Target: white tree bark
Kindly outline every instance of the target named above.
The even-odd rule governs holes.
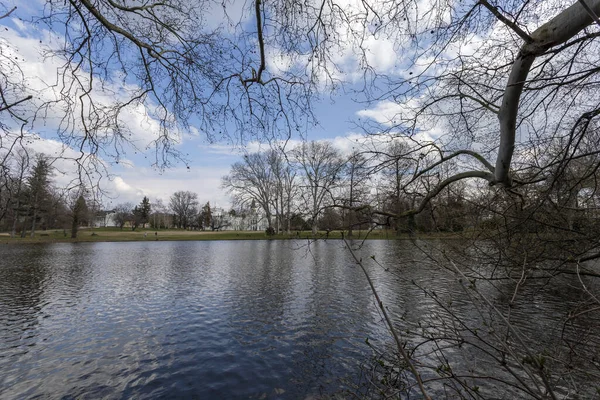
[[[551,48],[564,43],[594,22],[592,17],[578,1],[539,28],[531,34],[531,41],[525,43],[518,54],[511,71],[498,115],[500,126],[500,143],[495,172],[495,182],[510,187],[512,183],[510,172],[511,161],[514,153],[517,122],[519,114],[520,98],[532,65],[538,57]],[[600,0],[585,0],[587,5],[596,15],[600,14]]]

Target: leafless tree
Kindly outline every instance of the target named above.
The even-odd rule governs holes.
[[[177,191],[171,195],[169,205],[169,207],[176,217],[178,227],[186,229],[190,226],[195,218],[198,214],[198,198],[197,194],[189,191]]]
[[[235,199],[236,203],[243,207],[247,207],[254,201],[264,212],[269,228],[273,228],[273,216],[277,214],[278,208],[274,206],[279,204],[277,198],[277,182],[279,178],[275,175],[279,172],[280,156],[274,149],[268,151],[248,154],[244,155],[242,162],[235,163],[231,168],[230,173],[222,179],[222,187],[226,189]]]
[[[401,136],[415,144],[411,151],[415,160],[406,189],[421,194],[413,208],[399,212],[372,211],[386,217],[397,218],[420,214],[443,192],[459,181],[486,192],[478,199],[472,197],[473,207],[484,208],[495,227],[463,246],[461,254],[485,254],[505,275],[483,274],[442,253],[434,260],[460,278],[491,282],[501,278],[515,297],[529,277],[549,279],[571,273],[580,278],[582,305],[568,321],[599,312],[597,298],[581,277],[598,277],[597,266],[586,262],[600,257],[594,223],[578,224],[576,214],[595,215],[591,201],[579,201],[596,196],[597,147],[585,145],[597,137],[600,108],[598,73],[600,0],[546,1],[476,0],[459,2],[402,0],[343,3],[332,0],[299,2],[291,0],[246,2],[241,18],[224,27],[209,24],[213,3],[172,0],[136,5],[114,0],[48,0],[40,21],[64,30],[62,47],[48,50],[63,61],[50,97],[29,94],[12,54],[2,47],[0,77],[2,128],[1,146],[9,153],[21,145],[40,120],[60,109],[62,117],[56,129],[61,140],[80,154],[75,159],[81,167],[88,161],[100,169],[99,156],[109,154],[119,160],[134,128],[124,123],[123,113],[134,111],[159,124],[153,142],[158,166],[165,166],[180,155],[174,146],[181,131],[192,124],[210,138],[269,138],[303,132],[314,119],[311,99],[350,80],[365,98],[394,111],[361,125],[368,133]],[[499,318],[508,333],[485,344],[504,355],[514,364],[502,364],[507,358],[495,359],[515,377],[506,385],[519,385],[531,398],[558,397],[542,359],[531,353],[529,344],[506,317],[507,310],[496,310],[474,283],[474,304]],[[322,168],[317,162],[319,151],[331,154],[332,166],[337,156],[323,143],[306,143],[298,149],[296,157],[304,171],[313,229],[340,167]],[[372,38],[386,40],[402,58],[391,71],[382,71],[373,62]],[[584,354],[575,350],[553,364],[560,371],[568,370],[567,358]],[[562,222],[550,210],[566,213]],[[481,242],[494,243],[492,250],[482,248]],[[263,207],[269,209],[272,199],[270,192]],[[100,88],[111,100],[96,96]],[[469,389],[469,396],[478,397],[476,390]],[[0,18],[14,11],[5,9]],[[458,376],[446,377],[464,383]]]
[[[545,14],[546,21],[530,33],[524,28],[539,5],[537,2],[490,4],[486,0],[455,8],[448,4],[419,15],[421,24],[406,28],[411,35],[407,47],[423,44],[425,48],[413,58],[410,71],[405,78],[384,77],[385,82],[393,88],[386,99],[399,105],[398,110],[375,127],[390,132],[400,131],[408,137],[416,140],[420,132],[429,131],[434,125],[446,130],[444,138],[437,143],[435,149],[439,153],[435,167],[457,157],[464,160],[460,171],[442,182],[430,192],[436,195],[441,188],[459,180],[473,178],[486,180],[491,185],[500,185],[509,189],[535,183],[553,174],[552,166],[540,163],[540,152],[552,142],[577,134],[579,138],[594,125],[589,123],[598,113],[598,99],[594,94],[596,69],[588,64],[588,57],[597,50],[597,34],[594,30],[594,16],[600,6],[597,2],[576,2],[568,7],[564,5]],[[481,40],[470,49],[459,47],[465,44],[465,36],[476,42],[478,35],[495,35],[495,40]],[[392,29],[399,21],[389,18],[381,29]],[[435,196],[426,196],[418,209]],[[432,166],[418,172],[422,174],[432,171]],[[471,148],[476,146],[484,151],[476,151]],[[567,97],[568,102],[558,100]],[[487,161],[495,155],[495,161]]]
[[[152,222],[152,227],[156,229],[157,228],[168,228],[169,226],[167,219],[168,215],[167,208],[164,203],[162,199],[158,198],[152,202],[152,210],[153,210],[151,218]]]
[[[482,350],[513,377],[499,379],[502,385],[518,387],[522,394],[534,398],[558,398],[563,388],[556,381],[561,376],[597,375],[597,366],[585,353],[580,342],[575,346],[565,337],[563,343],[570,351],[553,354],[551,366],[536,351],[535,339],[524,336],[511,316],[511,308],[527,286],[542,281],[548,283],[573,275],[578,276],[578,284],[569,287],[583,298],[571,314],[563,316],[569,327],[577,323],[573,320],[598,315],[598,301],[588,287],[596,287],[599,275],[596,264],[583,262],[600,257],[597,240],[592,239],[596,226],[595,219],[577,219],[576,215],[595,215],[592,202],[581,201],[593,198],[597,190],[597,150],[587,144],[596,142],[600,101],[598,95],[598,66],[590,61],[598,52],[600,2],[596,1],[557,2],[546,8],[539,2],[484,2],[437,3],[417,9],[412,2],[397,2],[395,11],[403,10],[407,22],[391,11],[376,14],[380,34],[404,32],[403,41],[396,41],[400,52],[411,53],[410,62],[403,73],[374,76],[373,80],[387,89],[373,93],[379,105],[392,111],[362,124],[367,132],[405,137],[423,156],[423,162],[414,163],[404,189],[420,194],[419,200],[412,208],[397,212],[373,211],[380,215],[395,218],[415,216],[425,211],[460,180],[470,189],[462,195],[473,211],[486,213],[486,227],[458,245],[451,256],[446,250],[436,254],[429,245],[422,253],[456,276],[472,296],[472,304],[482,317],[477,326],[502,327],[506,335],[477,336],[477,328],[458,316],[429,289],[423,286],[424,293],[441,307],[440,324],[430,323],[431,336],[424,335],[424,341],[440,346],[433,353],[446,361],[452,352],[466,342]],[[467,380],[453,371],[443,379],[452,380],[466,390]],[[489,300],[489,293],[498,293],[504,301],[495,304]],[[445,349],[450,331],[458,346]],[[588,365],[573,373],[569,372],[576,358],[579,366]],[[567,385],[570,390],[581,389],[581,380]],[[466,397],[482,395],[467,389]],[[473,259],[478,261],[480,268],[472,266]],[[592,344],[588,351],[598,351]]]
[[[20,217],[21,209],[23,205],[23,193],[25,189],[25,178],[28,172],[30,162],[28,153],[22,149],[4,160],[8,162],[2,166],[2,171],[5,185],[3,189],[5,201],[4,203],[6,208],[3,212],[3,216],[7,214],[11,207],[13,222],[11,232],[11,237],[15,237],[17,231],[17,227]],[[15,176],[11,172],[13,165],[16,170]]]
[[[274,204],[277,215],[277,231],[281,232],[285,229],[288,234],[291,232],[291,220],[293,208],[296,208],[296,198],[298,194],[298,186],[297,171],[290,162],[286,154],[281,150],[274,150],[269,159],[274,174],[275,194]]]
[[[333,202],[332,190],[341,178],[341,172],[343,165],[343,161],[338,151],[328,142],[320,142],[312,141],[303,143],[293,150],[292,155],[299,168],[302,172],[302,180],[303,180],[301,196],[307,208],[306,212],[311,221],[312,231],[313,235],[317,234],[318,226],[318,218],[322,211],[324,206]]]
[[[114,215],[114,219],[118,227],[122,230],[126,223],[131,220],[131,214],[132,216],[134,206],[133,203],[123,203],[116,205],[114,211],[115,211]]]
[[[344,205],[348,207],[341,210],[345,213],[343,218],[348,230],[348,237],[352,239],[355,226],[360,226],[366,222],[370,222],[368,217],[364,218],[354,209],[365,204],[370,204],[369,193],[371,188],[367,158],[358,149],[354,149],[345,162],[341,172],[341,188],[340,192],[337,196],[336,202]]]

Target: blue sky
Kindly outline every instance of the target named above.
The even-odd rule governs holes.
[[[228,172],[230,165],[239,160],[241,152],[258,150],[262,144],[255,142],[246,143],[244,148],[231,146],[226,142],[209,143],[203,135],[191,131],[183,132],[181,143],[177,145],[178,150],[186,154],[189,168],[182,162],[162,171],[151,167],[152,152],[137,152],[132,149],[126,150],[118,164],[105,159],[111,179],[104,179],[103,184],[107,191],[106,207],[126,201],[139,202],[144,195],[152,199],[161,198],[167,202],[170,194],[178,190],[190,190],[198,193],[200,201],[226,206],[230,203],[228,197],[220,188],[220,178]],[[34,1],[25,5],[18,1],[12,1],[19,7],[10,17],[0,21],[4,31],[2,46],[5,54],[13,53],[30,87],[44,90],[44,85],[54,80],[62,61],[58,59],[43,59],[42,54],[47,46],[52,46],[63,38],[54,36],[41,25],[34,26],[26,21],[39,10],[34,7],[44,3]],[[365,109],[365,105],[354,102],[349,95],[331,95],[327,94],[313,106],[320,125],[307,129],[306,140],[332,140],[341,151],[349,151],[357,137],[353,130],[352,121],[356,119],[359,111]],[[41,135],[31,146],[35,151],[53,154],[71,154],[74,150],[61,145],[55,134],[53,121],[57,121],[61,116],[58,112],[30,128],[30,132]],[[143,146],[145,134],[155,128],[154,121],[133,114],[128,116],[131,127],[134,132],[134,140]],[[55,181],[60,184],[68,181],[70,165],[56,161],[57,168],[64,173],[55,174]],[[381,55],[375,53],[374,60],[381,59]],[[292,138],[292,145],[301,138]],[[4,4],[10,9],[10,1]]]
[[[246,142],[244,147],[233,147],[226,142],[209,143],[203,134],[197,132],[192,123],[192,129],[181,133],[177,149],[186,155],[189,164],[180,163],[162,171],[152,167],[152,150],[138,152],[131,148],[125,149],[116,164],[115,159],[102,159],[111,178],[102,180],[107,195],[104,200],[106,207],[126,201],[139,202],[144,195],[153,200],[159,198],[168,203],[168,196],[177,190],[189,190],[198,193],[200,202],[208,202],[227,207],[230,199],[220,187],[221,177],[227,173],[231,164],[240,160],[243,151],[256,151],[266,146],[255,141]],[[4,5],[9,9],[13,3],[19,7],[10,17],[0,20],[4,34],[0,41],[3,54],[14,58],[23,72],[25,80],[30,88],[40,91],[39,101],[53,97],[52,91],[48,89],[48,84],[56,80],[57,71],[65,61],[58,58],[45,58],[41,56],[47,48],[59,46],[64,40],[60,35],[51,32],[43,25],[35,25],[28,22],[32,16],[40,13],[46,1],[34,0],[26,3],[16,0],[5,0]],[[384,124],[387,119],[403,110],[401,105],[386,101],[375,102],[368,104],[354,102],[353,98],[360,99],[360,95],[350,95],[354,85],[350,81],[344,89],[340,88],[333,94],[324,89],[322,98],[312,105],[320,125],[307,128],[305,140],[330,140],[341,151],[347,153],[365,136],[358,134],[354,124],[358,118],[369,119]],[[368,37],[362,45],[367,51],[366,56],[371,67],[379,72],[401,77],[408,77],[410,60],[404,55],[400,55],[395,44],[399,39],[380,35]],[[71,157],[77,153],[56,138],[56,127],[63,115],[60,110],[54,109],[28,129],[31,134],[40,136],[29,146],[36,151],[46,153],[51,156],[61,154]],[[140,106],[122,115],[132,133],[132,139],[142,150],[157,129],[157,122],[148,116],[148,109]],[[335,59],[348,73],[347,79],[360,81],[357,56],[348,48],[340,47],[338,52],[333,52]],[[59,173],[55,174],[55,181],[59,185],[68,183],[73,166],[59,159],[55,164]],[[119,97],[121,88],[110,82],[104,82],[108,86],[109,92],[96,91],[92,94],[100,101],[107,102]],[[276,50],[270,49],[272,57],[267,59],[267,67],[277,74],[277,68],[284,68],[275,56]],[[424,139],[437,137],[436,126],[424,133]],[[230,12],[236,12],[239,2],[233,0],[230,4]],[[288,143],[288,148],[299,142],[301,138],[295,137]],[[351,6],[356,0],[340,0]],[[418,66],[411,65],[412,71],[417,71]],[[254,23],[250,17],[246,23]],[[54,31],[62,32],[60,27]]]
[[[379,123],[370,125],[370,133],[378,133],[382,128],[391,129],[405,121],[415,124],[409,140],[432,143],[446,151],[465,149],[477,151],[492,162],[496,157],[499,141],[497,116],[481,107],[480,101],[457,100],[455,87],[450,78],[457,68],[471,67],[470,60],[474,60],[474,85],[483,88],[482,94],[474,93],[485,102],[498,102],[510,70],[502,54],[516,54],[523,40],[503,24],[484,11],[475,26],[448,41],[443,38],[450,22],[460,20],[464,12],[477,4],[476,0],[440,4],[432,0],[420,0],[412,4],[414,8],[404,11],[405,19],[418,21],[418,28],[407,28],[394,9],[388,11],[390,25],[374,32],[371,20],[363,25],[365,12],[360,11],[355,25],[330,22],[328,28],[335,40],[328,40],[326,53],[330,58],[323,61],[304,49],[296,50],[266,35],[266,77],[279,76],[289,78],[300,71],[304,74],[314,72],[317,78],[311,88],[322,96],[313,106],[319,126],[307,127],[303,138],[295,137],[287,144],[289,149],[301,139],[330,141],[343,152],[348,152],[366,137],[358,132],[353,122],[358,120]],[[117,160],[102,153],[98,155],[108,170],[102,172],[106,207],[126,201],[139,202],[143,196],[166,201],[174,191],[189,190],[198,193],[200,201],[227,207],[230,199],[220,188],[221,177],[228,173],[230,165],[239,160],[243,151],[251,152],[266,148],[265,144],[250,140],[242,147],[231,147],[227,141],[209,143],[192,117],[190,129],[175,131],[174,141],[176,149],[185,154],[188,164],[180,163],[163,170],[154,169],[152,150],[142,150],[158,137],[159,125],[153,115],[155,97],[141,103],[133,104],[120,114],[119,122],[128,126],[131,140],[142,152],[126,147]],[[14,5],[19,7],[10,17],[1,20],[0,53],[4,75],[12,73],[7,68],[13,66],[22,72],[25,94],[34,93],[34,99],[21,108],[28,118],[38,104],[55,100],[57,95],[51,84],[57,81],[57,73],[66,63],[60,57],[44,57],[44,52],[64,46],[64,25],[57,24],[51,33],[46,25],[28,23],[47,6],[46,0],[0,0],[0,13],[4,13]],[[237,28],[224,23],[219,0],[215,0],[216,8],[203,11],[202,17],[208,20],[208,27],[221,25],[226,39],[236,38],[235,46],[222,46],[228,51],[241,53],[243,61],[219,56],[217,52],[194,53],[202,61],[205,54],[214,54],[225,76],[239,76],[237,96],[242,97],[241,82],[257,65],[255,21],[250,2],[243,0],[225,0],[230,16],[241,21]],[[48,108],[45,114],[27,126],[29,148],[52,156],[65,156],[54,163],[57,171],[54,178],[58,186],[68,185],[75,169],[65,158],[75,158],[79,153],[56,137],[57,128],[65,114],[60,103]],[[127,102],[132,92],[141,90],[141,84],[128,80],[129,74],[114,70],[105,79],[96,75],[90,98],[102,105]],[[533,124],[518,124],[515,156],[526,163],[538,156],[529,147],[529,140],[538,140],[539,128],[552,132],[551,125],[562,127],[564,117],[540,111],[527,118]],[[353,89],[358,90],[357,99],[362,100],[360,90],[364,62],[377,73],[391,78],[397,86],[378,81],[390,92],[381,94],[381,98],[368,104],[353,102]],[[564,1],[552,0],[539,9],[533,3],[524,15],[521,27],[531,33],[564,6]],[[334,76],[347,84],[332,91],[323,83],[324,71],[310,68],[325,63]],[[336,0],[336,4],[346,13],[364,9],[360,0]],[[458,169],[482,168],[475,160],[468,158],[456,160]],[[473,118],[464,119],[465,113],[456,115],[457,107],[473,111]],[[394,7],[395,2],[372,2],[377,7]],[[79,135],[77,125],[82,120],[74,118],[73,136]],[[288,27],[286,16],[277,15],[270,21],[276,24],[281,17]],[[347,32],[355,29],[359,30],[358,39]],[[412,89],[404,98],[400,92],[406,88]],[[207,75],[204,70],[197,74],[202,80]],[[501,72],[483,73],[490,67]],[[11,141],[3,136],[1,146]],[[442,39],[434,40],[438,29]],[[162,35],[155,41],[165,43]],[[188,32],[197,32],[194,25]],[[49,2],[61,6],[63,2]]]

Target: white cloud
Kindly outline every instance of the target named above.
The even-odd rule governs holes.
[[[412,101],[407,104],[396,103],[388,100],[377,102],[374,108],[367,109],[358,111],[357,114],[360,117],[370,118],[383,125],[388,126],[393,126],[415,114],[413,110],[416,105],[416,100]]]
[[[366,48],[366,56],[368,64],[378,72],[384,73],[394,71],[397,65],[399,57],[395,50],[394,42],[386,38],[376,38],[375,36],[371,36],[366,39],[364,44]]]
[[[17,29],[7,29],[0,40],[0,50],[5,57],[14,61],[22,73],[28,93],[35,94],[29,105],[30,110],[38,109],[42,104],[48,104],[43,113],[27,127],[31,132],[46,132],[53,133],[62,130],[76,138],[81,138],[84,131],[79,115],[83,107],[84,114],[90,112],[90,101],[100,108],[127,102],[131,94],[139,90],[138,86],[121,83],[117,80],[111,82],[97,77],[89,99],[84,100],[85,105],[81,106],[79,99],[83,89],[71,89],[69,95],[76,100],[71,103],[72,108],[65,120],[65,101],[61,99],[61,89],[74,84],[73,88],[79,87],[70,71],[62,75],[66,65],[64,60],[57,56],[48,55],[48,49],[58,50],[65,40],[47,30],[43,30],[14,18],[12,22]],[[127,138],[142,150],[158,138],[160,128],[158,122],[151,112],[152,104],[148,102],[148,107],[138,103],[125,108],[119,117],[120,124],[126,128]],[[83,69],[76,73],[79,81],[85,86],[89,81],[89,77]],[[171,139],[176,143],[180,143],[181,137],[175,129]],[[98,135],[105,135],[105,140],[110,141],[112,133],[109,128],[107,131]],[[3,61],[0,65],[7,73],[15,72],[6,70],[11,65]]]
[[[211,154],[235,157],[239,157],[246,153],[253,153],[265,151],[274,148],[286,151],[295,147],[302,143],[302,141],[297,139],[291,139],[287,140],[283,140],[273,141],[269,143],[263,143],[256,141],[247,142],[244,146],[238,146],[223,144],[217,144],[219,143],[198,146],[199,149]]]
[[[140,195],[143,195],[143,191],[135,188],[130,185],[123,180],[119,175],[112,180],[113,185],[116,190],[118,194],[124,197],[130,197],[134,195],[136,197],[140,197]]]
[[[354,150],[363,151],[381,151],[389,145],[390,141],[397,140],[406,140],[406,138],[389,135],[369,135],[353,132],[349,132],[344,135],[339,135],[332,138],[325,138],[314,140],[318,142],[330,142],[334,148],[338,150],[343,157],[348,157]],[[245,148],[247,153],[252,153],[266,151],[274,147],[284,151],[289,151],[302,144],[302,140],[290,140],[286,141],[280,141],[269,144],[254,142],[250,142]],[[231,156],[231,164],[239,159],[240,155],[244,154],[244,150],[224,145],[211,145],[205,147],[206,151],[211,152],[215,154]],[[433,142],[432,138],[427,133],[423,133],[412,139],[427,142]],[[229,173],[227,168],[223,174]]]
[[[271,48],[266,51],[266,55],[267,67],[270,73],[274,74],[278,74],[287,72],[294,64],[294,60],[292,56],[278,49]]]
[[[161,199],[167,204],[171,195],[177,191],[191,191],[197,193],[201,204],[209,203],[227,208],[230,204],[230,200],[227,194],[220,188],[222,176],[228,173],[229,168],[217,167],[193,167],[188,170],[187,168],[175,168],[167,170],[159,175],[157,171],[150,169],[143,168],[124,171],[105,185],[116,195],[111,199],[106,201],[108,207],[125,202],[139,203],[144,196],[154,199]]]

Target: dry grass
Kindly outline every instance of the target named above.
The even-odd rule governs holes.
[[[76,239],[71,239],[69,230],[57,230],[37,231],[33,238],[27,233],[25,238],[17,237],[12,239],[8,233],[0,233],[0,243],[42,243],[65,242],[94,242],[141,241],[216,240],[260,240],[303,239],[342,239],[342,231],[332,231],[328,233],[324,231],[319,231],[315,237],[310,231],[294,232],[289,235],[285,234],[272,236],[267,236],[263,231],[192,231],[175,229],[158,231],[147,229],[132,231],[128,229],[121,230],[117,228],[84,228],[79,231]],[[386,230],[374,230],[369,232],[363,231],[354,233],[354,239],[408,239],[409,235],[396,236],[395,232]],[[453,235],[443,234],[426,234],[425,237],[431,238],[438,237],[449,238]]]

